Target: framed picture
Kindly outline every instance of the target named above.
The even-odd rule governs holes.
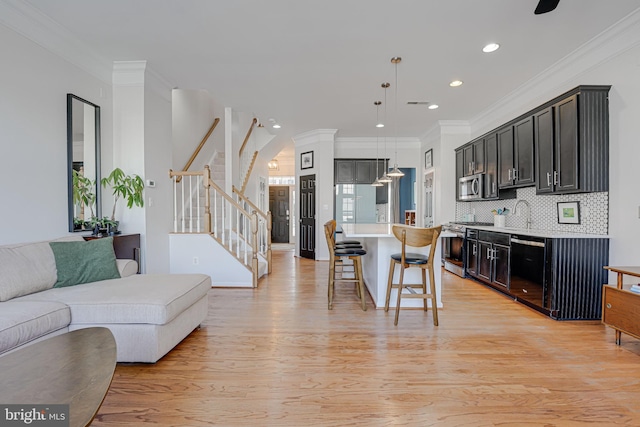
[[[301,154],[301,169],[308,169],[313,168],[314,159],[313,158],[313,151],[309,151]]]
[[[580,224],[580,213],[579,204],[578,200],[573,202],[557,202],[558,222],[560,224]]]
[[[433,149],[429,149],[429,150],[425,152],[425,169],[433,167],[432,150]]]

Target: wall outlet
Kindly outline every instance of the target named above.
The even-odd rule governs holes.
[[[199,259],[198,257],[194,257],[193,260],[193,265],[198,265],[199,263]]]

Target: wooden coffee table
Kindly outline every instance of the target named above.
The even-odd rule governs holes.
[[[116,344],[112,333],[106,328],[86,328],[59,335],[25,347],[7,355],[0,357],[0,403],[5,404],[69,404],[69,426],[85,426],[91,423],[102,403],[112,380],[116,364]]]

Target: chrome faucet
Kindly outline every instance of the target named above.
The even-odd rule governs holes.
[[[517,201],[515,206],[514,209],[514,214],[518,214],[518,206],[521,202],[522,203],[526,205],[528,209],[527,211],[526,226],[527,229],[530,229],[532,221],[531,220],[531,208],[529,204],[526,200],[522,199]]]

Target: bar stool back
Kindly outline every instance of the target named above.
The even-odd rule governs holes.
[[[328,309],[331,310],[333,301],[335,282],[347,282],[356,283],[356,289],[361,301],[362,310],[366,312],[366,296],[362,271],[361,256],[367,253],[360,247],[336,247],[335,239],[336,221],[331,220],[324,224],[325,234],[330,256],[330,266],[328,282]],[[344,270],[344,266],[342,262],[342,258],[352,259],[354,279],[343,278]],[[340,267],[340,270],[336,270],[336,266]]]
[[[422,228],[404,225],[393,225],[392,230],[393,234],[402,244],[402,252],[391,255],[389,274],[385,303],[385,313],[388,309],[392,287],[398,289],[394,325],[397,325],[402,298],[422,298],[425,312],[428,309],[427,299],[431,300],[434,325],[438,325],[437,303],[434,272],[434,260],[435,252],[442,226],[430,228]],[[422,269],[422,284],[404,284],[404,274],[405,268],[417,267]],[[407,252],[407,246],[417,248],[430,246],[429,255]],[[400,265],[399,283],[392,283],[396,264]],[[426,279],[426,273],[427,269],[429,273],[430,292],[427,294]],[[423,293],[417,293],[414,289],[421,289]],[[408,293],[403,294],[403,290],[407,289]]]

